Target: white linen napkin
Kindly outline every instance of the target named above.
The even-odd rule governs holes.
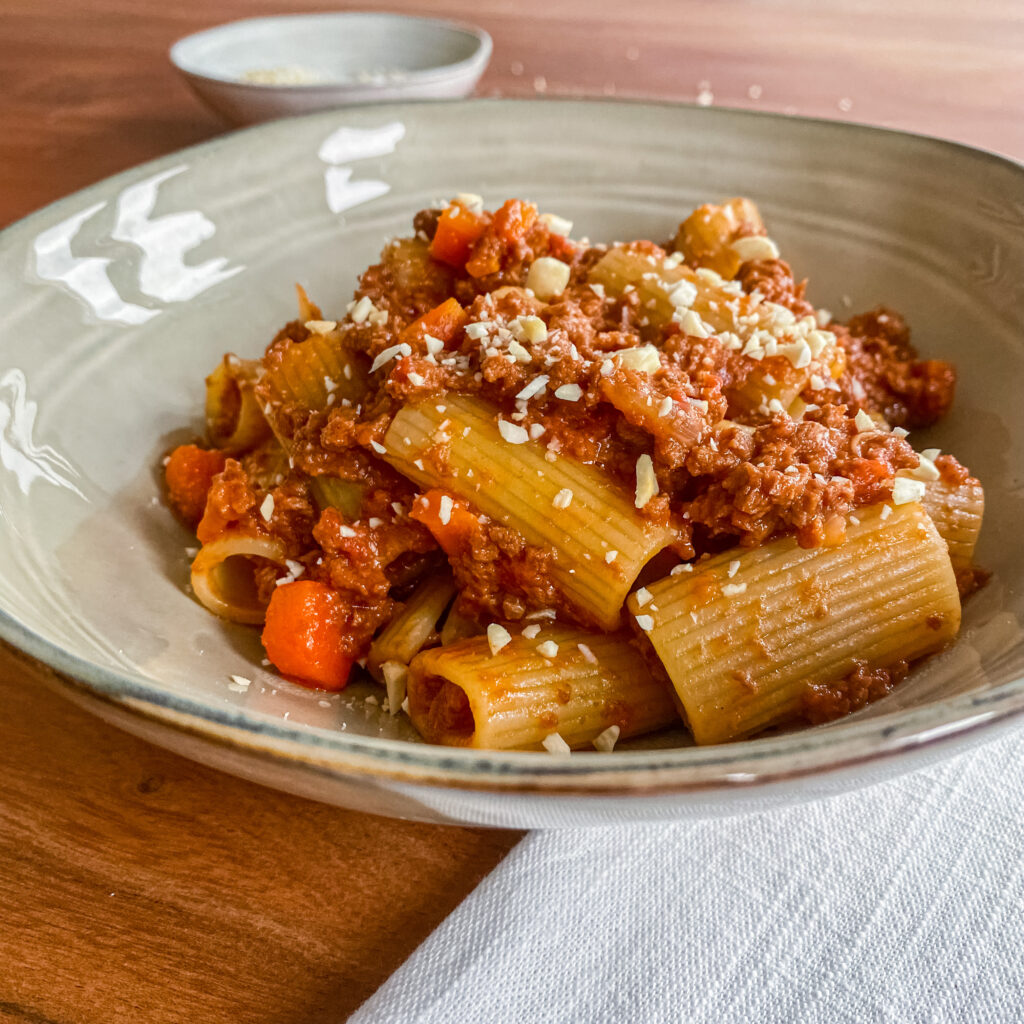
[[[976,1022],[1024,1020],[1024,732],[1018,732],[936,767],[852,794],[771,813],[693,823],[530,833],[350,1020],[352,1024],[540,1024],[544,1022],[852,1022]]]

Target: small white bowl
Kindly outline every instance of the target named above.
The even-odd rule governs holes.
[[[231,122],[242,125],[344,105],[415,99],[457,98],[469,95],[487,66],[493,49],[489,34],[471,25],[392,14],[358,13],[331,13],[242,19],[188,36],[173,44],[169,57],[201,100]]]

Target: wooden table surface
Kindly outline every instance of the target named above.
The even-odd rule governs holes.
[[[518,834],[408,824],[316,805],[219,774],[128,737],[71,706],[0,651],[0,1021],[106,1024],[131,1021],[270,1022],[342,1021],[515,844]],[[490,30],[496,44],[492,64],[480,86],[481,95],[593,94],[646,95],[878,123],[943,135],[1024,158],[1024,8],[1010,0],[861,0],[855,4],[809,0],[646,0],[641,4],[527,0],[390,4],[390,9],[473,20]],[[3,114],[0,171],[0,225],[127,166],[215,135],[225,129],[179,82],[166,60],[166,48],[180,35],[233,18],[288,9],[262,0],[3,0],[0,45]],[[304,0],[295,10],[372,5]]]

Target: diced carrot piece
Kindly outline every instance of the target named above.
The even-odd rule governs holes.
[[[440,489],[432,489],[416,498],[409,514],[410,518],[426,526],[447,556],[455,556],[466,549],[479,524],[479,518],[465,502]]]
[[[454,202],[441,213],[436,231],[429,248],[430,255],[437,260],[462,269],[465,265],[474,244],[484,232],[487,226],[487,219],[467,209],[460,204]]]
[[[181,445],[170,454],[165,469],[165,479],[170,503],[185,522],[194,529],[202,518],[210,488],[214,479],[225,467],[225,456],[221,451],[202,449],[195,445]]]
[[[477,278],[496,273],[501,269],[501,259],[503,252],[512,248],[525,237],[537,218],[537,208],[532,204],[516,199],[509,199],[492,216],[491,223],[474,247],[472,254],[465,264],[466,272]]]
[[[301,580],[276,587],[268,606],[262,639],[269,661],[286,677],[303,685],[331,691],[342,690],[347,684],[354,658],[345,651],[344,632],[347,622],[343,601],[338,593],[325,584],[311,580]]]
[[[425,335],[430,335],[448,344],[454,339],[457,333],[468,321],[468,315],[456,299],[449,298],[414,321],[401,332],[400,340],[413,345]]]
[[[517,199],[510,199],[505,202],[501,208],[494,213],[492,220],[492,231],[507,244],[514,244],[524,238],[536,220],[538,213],[536,205]]]

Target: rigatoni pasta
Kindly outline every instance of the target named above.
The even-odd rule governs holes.
[[[627,634],[599,634],[550,624],[527,636],[512,636],[500,626],[488,634],[424,652],[413,660],[408,681],[409,714],[418,730],[428,741],[490,749],[541,749],[546,739],[555,734],[571,748],[586,746],[611,729],[620,740],[659,729],[679,719],[668,685],[646,666]]]
[[[698,743],[716,743],[743,737],[802,716],[817,687],[845,678],[862,663],[880,671],[940,649],[957,633],[960,622],[960,603],[955,576],[943,541],[919,501],[894,507],[886,504],[859,511],[856,523],[847,523],[844,542],[805,550],[791,538],[778,539],[759,548],[724,552],[683,573],[656,582],[629,597],[629,608],[659,656],[685,709],[688,724]]]
[[[912,447],[906,436],[940,419],[952,402],[956,370],[942,359],[919,360],[900,315],[882,308],[841,322],[809,302],[750,198],[702,206],[679,224],[671,240],[593,245],[572,240],[570,222],[516,198],[489,212],[480,197],[462,193],[442,208],[419,211],[410,236],[389,243],[344,307],[323,312],[299,287],[299,317],[275,334],[260,360],[226,356],[207,381],[207,446],[182,445],[165,460],[169,501],[200,541],[191,578],[196,598],[221,617],[259,626],[269,662],[295,683],[337,691],[362,672],[385,687],[378,705],[410,718],[428,742],[493,749],[610,751],[617,742],[668,726],[686,726],[697,743],[727,743],[800,721],[818,723],[857,710],[895,686],[913,663],[954,640],[964,600],[985,578],[972,561],[985,507],[982,485],[952,456]]]

